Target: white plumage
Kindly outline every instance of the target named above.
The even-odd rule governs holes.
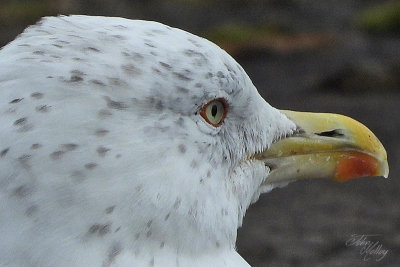
[[[79,16],[63,16],[44,19],[28,29],[0,51],[0,232],[2,239],[0,247],[0,266],[248,266],[235,250],[236,230],[241,224],[245,211],[261,192],[271,190],[271,186],[261,186],[269,171],[265,164],[251,157],[257,152],[264,150],[276,139],[292,133],[296,125],[262,99],[244,71],[229,55],[211,42],[183,31],[157,23],[114,18]],[[219,128],[208,124],[199,113],[204,105],[217,98],[225,98],[229,108],[224,122]]]

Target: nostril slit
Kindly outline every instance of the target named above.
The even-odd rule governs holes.
[[[342,130],[340,129],[334,129],[336,130],[327,131],[318,133],[314,133],[319,136],[330,137],[343,137],[345,136]]]
[[[277,167],[279,167],[274,164],[265,162],[264,164],[266,164],[264,165],[270,169],[270,173],[271,172],[277,168]]]

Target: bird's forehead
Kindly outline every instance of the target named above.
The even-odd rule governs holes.
[[[15,55],[26,57],[26,53],[31,52],[30,58],[44,62],[41,66],[46,69],[48,77],[57,78],[57,82],[62,83],[68,87],[92,88],[90,94],[105,95],[108,104],[124,101],[132,102],[131,100],[142,102],[146,100],[155,103],[157,107],[165,106],[181,107],[199,105],[218,97],[232,98],[236,95],[240,96],[244,94],[247,98],[254,93],[255,89],[246,73],[238,63],[224,51],[210,41],[184,31],[155,22],[114,18],[76,16],[47,18],[36,25],[27,29],[15,42]]]
[[[174,93],[187,98],[189,96],[194,99],[197,97],[216,97],[222,94],[233,95],[246,88],[248,88],[251,83],[245,72],[236,61],[231,58],[227,53],[214,44],[207,40],[184,31],[153,22],[140,22],[144,27],[136,27],[135,22],[131,28],[126,29],[129,39],[122,51],[122,55],[128,64],[121,66],[124,71],[134,74],[136,69],[153,82],[148,86],[153,96],[160,92],[162,95]],[[128,79],[136,80],[134,75],[129,75]],[[140,64],[134,57],[143,59]]]

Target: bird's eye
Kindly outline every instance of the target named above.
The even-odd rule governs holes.
[[[226,116],[227,112],[227,104],[225,99],[219,98],[214,100],[213,100],[203,106],[200,113],[203,118],[210,124],[215,127],[217,127],[221,125]]]

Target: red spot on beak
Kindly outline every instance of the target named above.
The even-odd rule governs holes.
[[[350,152],[343,155],[343,158],[340,159],[337,166],[335,176],[335,180],[343,182],[352,179],[369,176],[376,176],[378,168],[378,163],[377,159],[369,155],[357,152]]]

